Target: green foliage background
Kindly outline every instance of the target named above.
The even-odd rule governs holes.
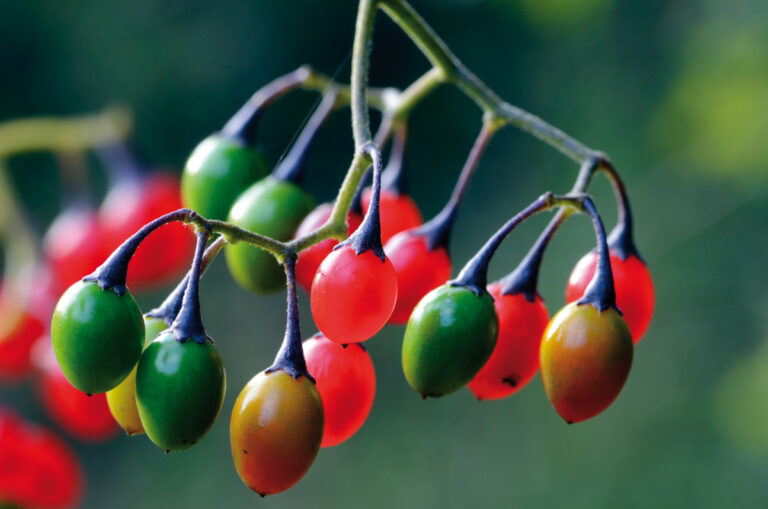
[[[403,328],[390,327],[369,342],[380,385],[372,414],[361,432],[344,445],[323,451],[305,479],[289,493],[261,500],[239,481],[230,460],[227,417],[239,390],[251,376],[268,366],[282,337],[284,296],[254,297],[234,285],[220,259],[202,282],[205,321],[228,367],[228,392],[222,415],[207,438],[190,451],[166,456],[144,438],[120,437],[105,445],[76,444],[88,474],[85,507],[369,507],[765,507],[768,496],[768,333],[765,253],[768,249],[768,150],[768,85],[767,4],[761,0],[649,2],[645,0],[417,0],[415,6],[473,70],[506,99],[537,114],[611,156],[626,179],[635,210],[638,243],[655,277],[658,307],[651,328],[638,347],[628,384],[615,404],[598,419],[567,427],[549,406],[538,378],[509,401],[477,403],[467,390],[440,400],[421,401],[402,378],[399,356]],[[92,111],[117,102],[130,106],[136,114],[136,139],[153,160],[178,169],[198,140],[217,129],[257,87],[305,62],[346,81],[356,5],[348,1],[240,2],[203,0],[83,2],[5,0],[0,6],[0,118]],[[452,247],[459,267],[500,223],[545,190],[564,191],[570,188],[577,166],[528,135],[508,128],[495,138],[470,189]],[[427,99],[413,116],[407,161],[411,190],[428,218],[440,209],[480,126],[480,112],[456,91],[446,86]],[[403,86],[426,70],[426,61],[385,16],[378,17],[370,84]],[[331,199],[350,160],[352,145],[347,112],[334,116],[311,157],[307,185],[320,201]],[[43,228],[57,212],[59,191],[53,159],[45,155],[13,160],[13,177],[34,221]],[[552,313],[562,304],[564,284],[572,265],[594,243],[587,220],[575,219],[557,238],[546,258],[540,289]],[[271,163],[277,161],[315,98],[298,93],[277,104],[265,117],[260,132]],[[494,278],[514,268],[548,218],[540,217],[510,238],[491,266]],[[0,388],[0,399],[33,420],[46,422],[32,384]],[[609,187],[601,178],[593,189],[608,225],[616,218]],[[313,332],[305,294],[300,295],[306,336]],[[103,176],[94,170],[94,193],[103,193]],[[163,298],[160,293],[141,298],[147,308]]]

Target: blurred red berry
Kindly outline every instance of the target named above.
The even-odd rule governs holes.
[[[58,426],[77,439],[87,442],[100,442],[110,439],[118,432],[119,428],[109,410],[105,393],[100,393],[89,396],[75,388],[70,384],[57,364],[49,364],[42,374],[39,389],[44,408],[50,417]]]
[[[93,272],[109,255],[108,245],[105,240],[101,222],[96,211],[83,207],[73,207],[62,212],[51,224],[43,239],[43,249],[45,258],[49,264],[56,278],[57,286],[57,293],[61,293],[72,284]]]
[[[73,452],[63,441],[50,431],[36,426],[28,425],[7,410],[0,409],[0,500],[22,507],[43,508],[64,508],[76,506],[82,495],[83,479],[81,468]]]
[[[0,337],[0,379],[5,380],[15,381],[30,373],[33,366],[31,355],[33,346],[45,331],[45,326],[39,318],[23,311],[13,318],[14,325],[7,332]]]

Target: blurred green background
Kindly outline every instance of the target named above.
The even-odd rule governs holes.
[[[768,152],[764,148],[768,127],[768,4],[762,0],[681,0],[650,2],[646,0],[417,0],[415,6],[473,71],[506,99],[545,118],[588,144],[608,152],[625,178],[635,210],[636,240],[655,277],[658,304],[651,328],[637,348],[630,380],[613,407],[583,425],[566,426],[549,406],[538,378],[512,399],[478,404],[467,390],[439,400],[422,401],[406,384],[400,368],[401,327],[389,327],[368,343],[378,375],[378,396],[366,426],[346,444],[322,452],[306,477],[290,492],[263,500],[242,485],[231,463],[228,440],[228,416],[237,393],[249,378],[269,365],[282,337],[284,296],[256,297],[235,286],[220,259],[202,282],[204,317],[227,365],[228,391],[222,415],[205,440],[187,452],[165,455],[144,438],[120,437],[104,445],[74,444],[86,467],[87,492],[83,507],[363,507],[766,507],[768,503],[768,264]],[[239,2],[202,0],[79,2],[5,0],[0,6],[0,119],[42,114],[74,114],[121,103],[135,111],[137,142],[154,161],[179,169],[196,142],[220,127],[257,87],[305,62],[346,81],[356,6],[350,1]],[[577,170],[573,163],[528,135],[509,127],[494,138],[461,212],[452,248],[456,265],[461,266],[500,223],[545,190],[567,191]],[[428,218],[440,209],[480,126],[480,112],[454,89],[442,87],[414,112],[406,163],[412,192]],[[428,68],[425,59],[385,16],[378,16],[370,84],[404,86]],[[347,111],[334,116],[311,156],[307,184],[320,202],[331,199],[352,156]],[[58,212],[59,194],[55,166],[50,156],[30,156],[11,161],[13,179],[35,222],[43,228]],[[564,284],[575,261],[594,244],[588,221],[575,218],[555,240],[544,264],[540,289],[552,313],[563,304]],[[279,158],[316,97],[300,91],[275,105],[261,123],[261,140],[272,162]],[[539,216],[509,238],[490,269],[495,278],[514,268],[548,218]],[[35,421],[46,422],[32,384],[0,389],[1,399]],[[600,178],[592,188],[608,225],[616,215],[608,183]],[[314,332],[305,294],[300,295],[306,336]],[[140,299],[147,308],[160,302],[163,292]],[[103,194],[103,179],[95,178],[94,192]]]

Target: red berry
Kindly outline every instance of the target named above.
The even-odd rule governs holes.
[[[48,414],[55,423],[74,437],[87,442],[101,442],[114,436],[119,428],[109,410],[105,393],[100,393],[89,396],[75,388],[68,382],[58,365],[50,365],[43,373],[40,388],[40,393],[43,404]]]
[[[21,312],[14,318],[15,322],[11,329],[6,332],[0,339],[0,379],[17,380],[30,372],[32,368],[31,350],[35,342],[45,331],[45,326],[38,318],[26,312]]]
[[[302,343],[308,371],[316,379],[316,387],[322,399],[324,411],[324,432],[321,447],[331,447],[345,441],[358,431],[365,421],[372,407],[375,394],[376,382],[373,364],[367,351],[361,345],[353,344],[343,346],[327,339],[320,333]]]
[[[107,244],[114,249],[144,225],[162,215],[182,207],[179,178],[169,174],[157,173],[144,178],[121,183],[110,190],[100,209],[100,215]],[[130,263],[128,274],[128,284],[132,287],[151,287],[165,284],[183,274],[191,262],[195,244],[194,237],[183,224],[174,222],[163,226],[141,243]]]
[[[321,332],[329,339],[342,344],[362,342],[374,336],[388,321],[394,308],[397,296],[397,275],[391,262],[385,258],[384,262],[369,250],[357,255],[352,247],[344,246],[331,252],[318,269],[311,288],[311,307],[314,320]]]
[[[439,247],[431,251],[428,248],[426,238],[421,235],[416,235],[409,231],[405,231],[397,234],[388,241],[384,248],[387,256],[391,261],[397,273],[398,293],[396,305],[389,322],[395,324],[406,324],[415,306],[428,292],[446,282],[451,273],[451,260],[445,248]]]
[[[21,504],[20,493],[29,492],[29,474],[24,447],[22,443],[23,422],[15,415],[0,406],[0,501],[4,501]]]
[[[92,272],[109,256],[109,251],[104,239],[101,224],[97,215],[94,211],[84,208],[71,208],[61,213],[50,226],[43,239],[43,248],[46,259],[49,263],[56,277],[58,288],[62,291]]]
[[[296,264],[296,280],[308,293],[311,289],[312,281],[318,268],[322,262],[339,242],[337,239],[326,239],[300,252]],[[317,207],[302,221],[294,235],[294,239],[310,233],[324,224],[331,215],[333,203],[323,203]],[[360,226],[363,218],[358,214],[350,211],[347,218],[348,236]]]
[[[646,264],[635,255],[630,255],[623,261],[614,251],[610,251],[610,258],[616,295],[616,304],[623,314],[625,320],[631,331],[634,343],[638,342],[646,331],[650,323],[653,313],[655,297],[653,283]],[[575,266],[569,278],[566,290],[566,302],[570,303],[581,298],[587,286],[593,277],[598,257],[596,252],[592,251],[583,256]]]
[[[11,414],[0,410],[0,499],[23,507],[50,508],[72,507],[80,500],[82,492],[82,476],[81,469],[74,454],[65,443],[50,431],[40,428],[27,425]]]
[[[382,244],[386,244],[389,239],[399,232],[416,227],[422,224],[423,218],[418,206],[412,198],[406,194],[396,194],[388,190],[382,189],[380,195],[380,212],[381,234]],[[361,203],[364,214],[367,214],[371,195],[371,188],[365,188],[361,197]]]
[[[488,286],[488,290],[494,299],[494,303],[499,322],[499,330],[496,345],[488,361],[468,385],[475,396],[479,400],[504,398],[517,392],[533,378],[539,367],[539,349],[543,333],[548,323],[548,312],[541,298],[537,296],[533,302],[528,301],[524,294],[502,295],[502,284],[494,283]]]

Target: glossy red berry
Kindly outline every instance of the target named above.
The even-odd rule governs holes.
[[[320,333],[302,343],[308,372],[315,378],[317,389],[322,399],[324,411],[324,431],[321,447],[328,447],[338,445],[346,440],[359,430],[365,421],[373,405],[376,386],[374,367],[369,355],[365,348],[357,344],[341,345],[327,339]]]
[[[43,372],[40,387],[40,393],[45,409],[53,421],[68,433],[78,439],[87,442],[99,442],[107,440],[115,435],[119,428],[109,410],[105,393],[100,393],[89,396],[75,388],[71,385],[57,365],[53,364]]]
[[[106,259],[109,254],[108,246],[104,243],[102,224],[96,212],[86,208],[76,207],[63,211],[51,224],[43,239],[43,249],[45,257],[51,267],[56,278],[59,293],[92,272]]]
[[[157,173],[143,178],[124,181],[110,190],[100,209],[100,216],[106,241],[112,249],[116,248],[125,240],[147,223],[166,213],[182,208],[179,178],[171,174]],[[130,263],[128,274],[128,284],[132,289],[162,285],[180,276],[190,265],[194,249],[194,237],[182,223],[172,222],[161,227],[140,244]]]
[[[0,379],[15,381],[28,374],[32,369],[33,365],[31,355],[33,346],[37,340],[45,331],[45,327],[40,319],[22,310],[17,316],[11,318],[12,322],[5,325],[12,325],[8,331],[0,337]]]
[[[326,239],[304,250],[299,253],[295,269],[297,282],[309,293],[313,279],[321,263],[339,242],[335,239]],[[314,209],[302,222],[294,235],[294,239],[310,233],[324,224],[331,215],[333,203],[323,203]],[[363,218],[359,214],[350,211],[347,217],[348,235],[352,234],[360,225]]]
[[[397,324],[406,324],[416,304],[430,291],[446,282],[451,275],[451,262],[449,254],[444,247],[440,246],[433,250],[428,249],[427,239],[422,235],[414,235],[409,230],[397,234],[388,241],[384,248],[386,255],[391,261],[397,274],[398,294],[395,308],[390,319],[390,323]]]
[[[503,286],[499,283],[494,283],[488,286],[488,291],[494,299],[494,303],[499,322],[499,329],[496,345],[488,361],[468,385],[476,398],[480,400],[504,398],[517,392],[533,378],[539,367],[539,349],[543,333],[548,323],[548,313],[543,301],[538,295],[532,303],[521,293],[502,295]]]
[[[388,240],[398,233],[421,225],[423,221],[423,217],[418,206],[412,198],[406,194],[397,194],[389,190],[382,189],[380,195],[380,209],[381,239],[383,244],[387,244]],[[371,188],[366,188],[363,192],[361,198],[361,203],[364,215],[367,214],[371,196]]]
[[[330,253],[319,267],[312,284],[311,293],[311,307],[314,320],[321,332],[329,339],[342,344],[362,342],[374,336],[389,320],[397,300],[397,275],[391,262],[387,258],[382,262],[371,249],[358,255],[351,246],[344,246]]]
[[[646,264],[635,255],[630,255],[624,261],[611,249],[610,259],[616,295],[616,303],[629,327],[635,344],[641,339],[649,326],[653,313],[655,297],[653,283]],[[566,302],[570,303],[581,298],[587,286],[593,277],[598,257],[596,252],[592,251],[583,256],[575,266],[569,278],[566,290]]]

